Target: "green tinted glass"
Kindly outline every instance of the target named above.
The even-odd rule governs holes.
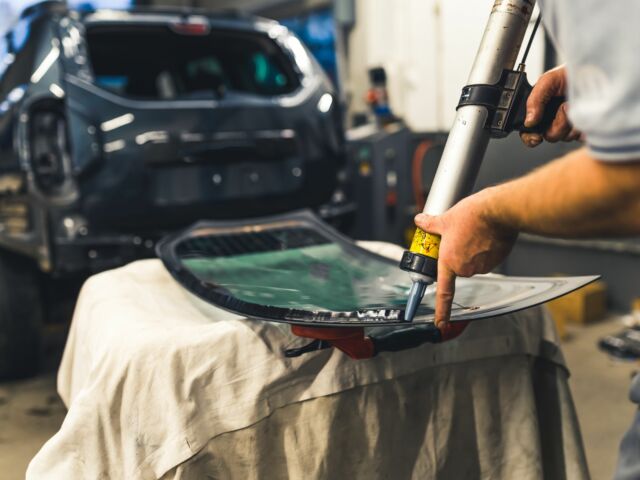
[[[359,247],[310,215],[298,213],[286,216],[252,222],[209,222],[198,225],[159,244],[158,252],[175,278],[193,293],[216,305],[249,317],[294,323],[332,325],[407,325],[403,321],[404,308],[411,283],[409,275],[398,268],[397,261],[376,255]],[[493,275],[457,280],[452,320],[467,320],[499,315],[530,307],[561,295],[592,281],[595,277],[555,278],[514,278]],[[435,287],[430,286],[413,323],[433,322]]]

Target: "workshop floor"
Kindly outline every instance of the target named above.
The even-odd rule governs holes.
[[[632,374],[640,368],[638,363],[614,361],[599,351],[595,345],[600,338],[609,334],[616,333],[624,328],[619,317],[598,323],[591,326],[571,328],[562,346],[566,361],[571,372],[570,385],[579,420],[592,480],[603,480],[612,478],[615,467],[620,440],[630,425],[636,408],[628,399],[628,389]]]
[[[629,424],[635,408],[626,398],[631,373],[637,368],[637,364],[613,362],[595,348],[598,338],[622,328],[619,319],[615,318],[588,327],[570,329],[569,336],[563,344],[565,356],[572,373],[571,386],[581,426],[592,478],[596,480],[611,478],[616,460],[619,441]],[[4,480],[22,479],[28,463],[42,445],[59,427],[65,415],[65,410],[55,391],[55,374],[53,371],[30,380],[0,384],[0,477]]]

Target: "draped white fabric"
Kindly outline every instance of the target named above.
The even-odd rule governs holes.
[[[59,432],[45,444],[29,465],[28,479],[124,478],[129,479],[272,478],[587,478],[586,464],[562,358],[551,322],[541,307],[471,324],[460,338],[440,345],[429,344],[402,352],[382,354],[370,360],[354,361],[338,351],[325,350],[286,360],[281,350],[306,342],[291,335],[287,325],[246,320],[202,302],[180,287],[157,260],[144,260],[92,277],[82,289],[59,373],[57,389],[70,410]],[[402,251],[391,245],[369,243],[368,248],[396,257]]]

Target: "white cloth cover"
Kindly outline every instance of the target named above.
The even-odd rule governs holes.
[[[100,479],[307,478],[432,478],[577,479],[588,478],[579,430],[553,325],[542,309],[536,308],[513,315],[475,322],[456,340],[356,361],[335,350],[323,350],[287,360],[281,350],[307,341],[292,336],[287,325],[247,320],[219,309],[192,296],[172,279],[159,260],[144,260],[94,276],[85,283],[79,298],[58,377],[58,390],[69,410],[61,429],[43,447],[29,465],[27,479]],[[391,245],[370,243],[367,247],[398,258],[400,249]]]

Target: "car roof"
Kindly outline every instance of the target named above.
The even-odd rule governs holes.
[[[101,9],[81,13],[82,22],[86,24],[130,24],[153,23],[169,23],[186,22],[204,19],[213,26],[217,25],[226,27],[248,29],[263,29],[269,26],[278,25],[275,21],[229,9],[213,11],[200,8],[182,7],[159,8],[155,7],[136,7],[125,10],[115,10]]]
[[[24,10],[22,17],[27,16],[51,13],[55,14],[74,13],[84,24],[127,24],[187,22],[193,19],[205,19],[213,25],[250,29],[264,29],[274,25],[279,25],[276,21],[253,15],[248,14],[232,9],[221,9],[215,10],[193,7],[134,7],[119,10],[111,9],[98,9],[76,10],[70,9],[62,2],[58,0],[51,0],[36,4]]]

